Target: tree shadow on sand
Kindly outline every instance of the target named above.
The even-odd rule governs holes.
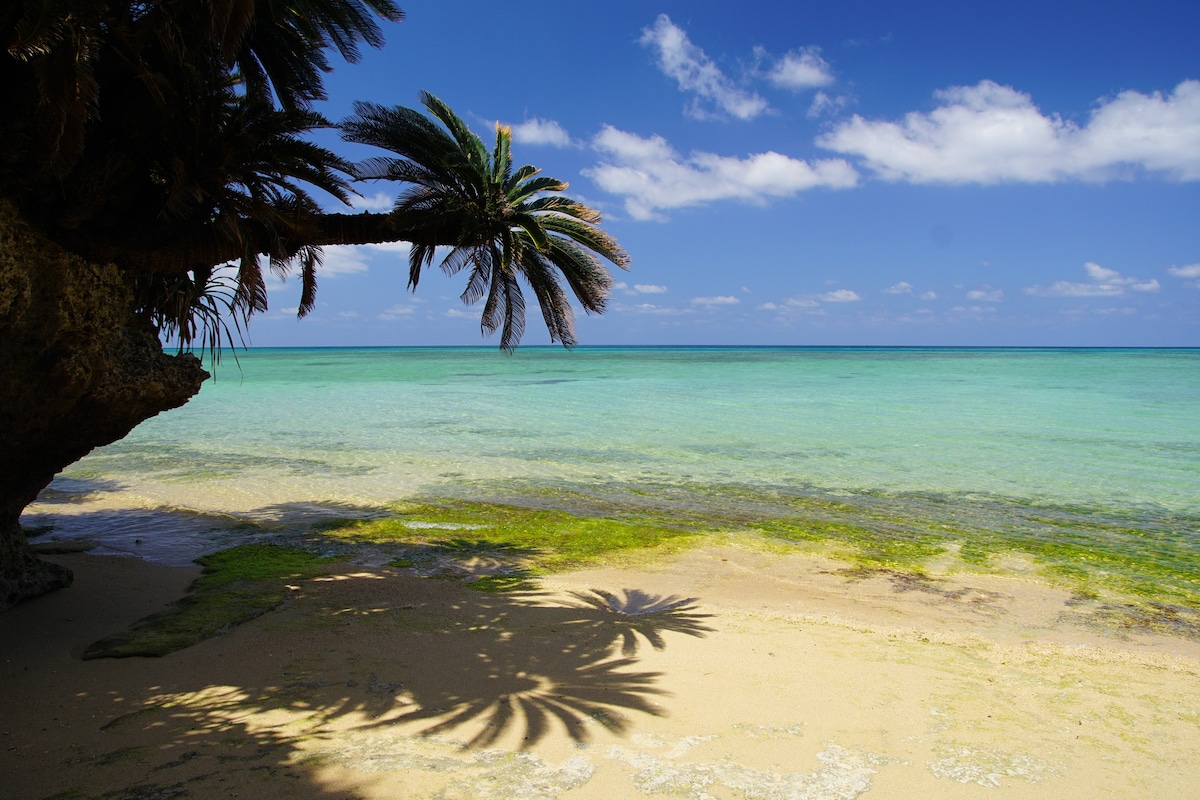
[[[327,722],[356,715],[363,720],[356,728],[402,727],[421,737],[461,732],[463,747],[489,746],[510,734],[523,748],[538,743],[558,723],[574,742],[587,742],[591,723],[619,733],[627,729],[630,710],[659,716],[657,673],[637,670],[639,642],[661,651],[668,631],[701,638],[710,630],[692,598],[662,597],[627,589],[620,596],[604,591],[570,593],[570,603],[558,602],[543,592],[492,594],[463,590],[459,584],[394,575],[385,580],[410,589],[389,603],[375,572],[349,578],[369,593],[368,602],[338,608],[319,604],[320,593],[305,600],[319,605],[306,611],[320,624],[346,629],[347,636],[336,636],[336,647],[321,653],[311,651],[295,664],[300,677],[276,687],[266,708],[317,710]],[[308,681],[302,676],[314,673],[328,676],[332,660],[344,664],[345,681]]]
[[[640,590],[499,594],[471,591],[458,581],[430,580],[401,569],[351,567],[304,582],[276,612],[162,659],[74,662],[83,671],[118,664],[135,664],[125,685],[110,684],[106,693],[69,691],[98,733],[61,748],[42,785],[56,788],[29,797],[95,798],[194,797],[254,796],[255,786],[275,797],[284,784],[293,798],[356,797],[372,776],[414,774],[436,786],[453,787],[470,776],[489,781],[495,770],[549,769],[530,748],[556,734],[582,745],[601,732],[628,733],[638,714],[664,716],[669,699],[659,685],[662,673],[639,666],[643,654],[665,648],[673,636],[702,637],[712,630],[693,598],[655,595]],[[516,761],[494,758],[496,750],[529,753]]]
[[[479,600],[467,611],[477,624],[467,631],[490,630],[497,633],[472,656],[462,651],[463,643],[447,637],[431,645],[436,652],[446,647],[444,663],[455,667],[414,674],[392,699],[416,706],[373,725],[377,726],[431,720],[419,735],[438,735],[473,724],[479,729],[464,742],[466,747],[490,746],[509,733],[518,734],[524,747],[542,740],[556,721],[575,742],[587,742],[589,721],[621,734],[629,727],[623,711],[637,711],[657,716],[663,713],[653,699],[661,693],[654,685],[660,674],[633,670],[641,638],[658,651],[667,645],[663,634],[671,631],[700,638],[712,630],[701,621],[710,615],[697,613],[694,598],[652,596],[639,590],[625,590],[622,597],[598,589],[590,593],[572,592],[576,605],[542,605],[538,593]],[[611,658],[619,646],[621,657]]]

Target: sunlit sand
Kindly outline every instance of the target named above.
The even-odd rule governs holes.
[[[83,648],[179,596],[197,571],[81,554],[57,557],[77,571],[77,586],[17,607],[0,619],[5,650],[0,759],[7,796],[23,798],[116,796],[429,798],[684,797],[706,798],[1005,797],[1178,797],[1200,782],[1200,643],[1105,628],[1074,612],[1068,593],[1000,576],[914,580],[900,575],[855,573],[836,561],[709,546],[649,567],[593,570],[546,578],[535,593],[497,596],[384,568],[350,567],[331,580],[303,581],[276,612],[162,659],[79,660]]]

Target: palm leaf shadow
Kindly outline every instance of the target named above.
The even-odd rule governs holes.
[[[371,727],[425,720],[432,722],[418,734],[427,737],[445,734],[466,725],[482,723],[482,728],[463,744],[468,748],[491,746],[507,733],[519,732],[525,748],[543,739],[558,722],[574,742],[588,741],[588,725],[595,723],[617,734],[627,732],[630,723],[624,712],[636,711],[659,717],[665,712],[653,701],[666,693],[656,685],[662,673],[633,670],[641,638],[657,650],[665,649],[667,631],[701,638],[712,629],[702,622],[711,615],[696,612],[696,599],[656,595],[628,588],[619,595],[602,590],[570,593],[577,602],[566,605],[545,605],[539,592],[496,598],[503,608],[489,607],[487,617],[495,619],[515,611],[525,619],[530,635],[494,638],[466,658],[466,653],[448,637],[444,645],[455,648],[455,656],[445,658],[446,669],[435,676],[413,676],[404,687],[414,706],[408,711],[375,723]]]
[[[570,592],[584,607],[609,616],[611,625],[622,643],[622,654],[628,658],[636,655],[639,645],[639,634],[656,650],[664,650],[666,643],[661,634],[669,631],[699,637],[714,630],[700,622],[712,615],[695,613],[697,598],[683,598],[676,595],[666,596],[653,595],[638,589],[623,589],[623,597],[597,588],[588,593],[575,591]]]

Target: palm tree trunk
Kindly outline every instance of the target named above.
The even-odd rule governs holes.
[[[243,243],[215,239],[209,231],[200,231],[193,235],[177,238],[160,248],[141,242],[125,244],[97,241],[81,234],[59,233],[62,244],[73,252],[82,254],[94,262],[112,261],[120,264],[123,272],[174,274],[186,272],[199,266],[208,267],[240,259],[243,255]],[[304,245],[321,246],[379,244],[401,241],[413,241],[416,232],[406,229],[392,214],[363,213],[335,213],[321,214],[306,221]],[[264,228],[251,244],[258,253],[269,254],[276,243]],[[434,233],[432,244],[455,244],[455,231],[448,228]],[[291,256],[300,249],[297,244],[290,249]],[[420,231],[425,239],[432,235],[427,231]]]
[[[132,315],[129,289],[116,266],[94,264],[66,251],[27,224],[12,204],[0,199],[0,487],[0,610],[18,601],[71,583],[69,570],[40,562],[30,551],[18,521],[21,513],[62,469],[97,447],[120,439],[141,421],[189,400],[208,376],[194,356],[166,356],[154,331],[138,324]]]

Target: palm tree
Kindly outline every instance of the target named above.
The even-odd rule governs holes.
[[[599,258],[625,269],[629,257],[613,238],[596,227],[601,214],[582,203],[559,195],[569,184],[540,174],[540,170],[528,165],[513,169],[510,128],[497,123],[495,145],[490,154],[481,139],[440,99],[424,91],[419,99],[441,126],[414,109],[357,102],[354,116],[340,125],[346,141],[375,146],[395,154],[373,158],[358,164],[354,172],[359,180],[386,179],[407,184],[392,209],[403,239],[411,241],[409,287],[415,290],[424,267],[433,264],[439,245],[449,248],[439,267],[450,276],[469,268],[469,277],[461,298],[468,306],[486,297],[480,324],[485,335],[500,330],[500,347],[511,351],[520,340],[525,326],[525,302],[519,278],[524,278],[539,302],[551,339],[569,347],[576,343],[573,314],[560,274],[586,312],[602,313],[613,281]]]
[[[586,312],[602,312],[612,282],[600,259],[625,267],[628,256],[598,227],[598,213],[558,194],[567,184],[512,165],[510,131],[499,126],[492,152],[436,97],[421,97],[434,120],[409,109],[362,105],[343,129],[348,140],[379,145],[394,154],[354,166],[308,140],[309,131],[330,124],[310,109],[323,96],[329,49],[354,62],[361,42],[376,47],[383,41],[377,21],[402,18],[393,0],[26,0],[0,2],[0,285],[0,300],[0,607],[63,584],[67,576],[36,561],[19,526],[20,513],[62,468],[156,414],[187,402],[208,375],[194,356],[163,354],[161,334],[212,349],[266,304],[262,262],[279,273],[301,272],[301,315],[312,306],[323,245],[411,241],[410,283],[413,288],[442,245],[450,248],[440,266],[451,274],[470,267],[463,301],[483,300],[483,331],[500,330],[501,348],[513,349],[525,328],[522,280],[535,292],[552,338],[568,346],[576,343],[568,286]],[[308,192],[315,188],[344,199],[355,180],[392,179],[407,185],[391,214],[324,214]],[[230,261],[239,264],[232,279],[218,269]]]

